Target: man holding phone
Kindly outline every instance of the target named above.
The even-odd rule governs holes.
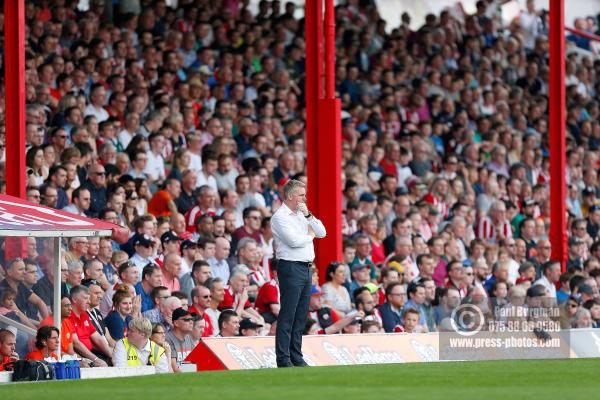
[[[302,354],[302,333],[304,329],[309,309],[311,286],[311,271],[310,266],[315,256],[313,244],[313,238],[325,238],[326,232],[323,223],[311,214],[306,205],[306,186],[303,182],[296,180],[290,180],[283,187],[284,202],[271,218],[271,227],[273,232],[275,253],[278,260],[278,275],[280,290],[280,300],[281,308],[277,319],[276,342],[276,361],[278,367],[307,366]]]

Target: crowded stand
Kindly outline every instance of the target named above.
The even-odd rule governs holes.
[[[5,246],[0,257],[0,314],[37,331],[36,335],[0,329],[0,372],[17,359],[57,358],[55,350],[84,359],[89,366],[155,365],[157,372],[179,372],[188,354],[203,337],[274,335],[280,308],[277,268],[270,218],[283,202],[283,187],[290,181],[306,182],[304,64],[305,48],[303,20],[294,3],[261,0],[253,13],[245,0],[179,0],[175,9],[165,0],[89,0],[89,9],[81,10],[75,0],[26,0],[26,200],[127,227],[131,237],[121,245],[110,238],[77,237],[62,241],[60,334],[54,326],[52,241],[27,237],[25,258],[8,258]],[[489,319],[503,320],[502,308],[557,305],[561,329],[600,327],[600,209],[598,177],[600,136],[600,63],[588,41],[569,36],[566,47],[580,49],[566,58],[568,258],[566,271],[550,259],[548,96],[548,14],[530,0],[514,22],[503,24],[498,0],[478,0],[475,14],[429,14],[420,28],[411,23],[410,10],[402,10],[401,26],[387,27],[372,0],[343,0],[336,8],[336,89],[342,104],[342,148],[343,232],[327,232],[343,237],[343,258],[338,260],[314,260],[326,270],[324,283],[314,265],[306,334],[420,333],[449,331],[452,311],[462,304],[478,304]],[[596,16],[575,21],[579,28],[592,34],[600,28]],[[2,163],[0,178],[5,179],[8,166]],[[0,137],[4,155],[4,125]]]

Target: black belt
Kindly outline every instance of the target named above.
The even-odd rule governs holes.
[[[312,265],[312,261],[304,261],[288,260],[282,259],[281,261],[291,262],[300,264],[306,266],[306,267],[310,267]]]

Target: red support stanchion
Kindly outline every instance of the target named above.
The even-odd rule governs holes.
[[[307,1],[305,7],[305,28],[306,48],[305,71],[306,69],[305,86],[306,120],[306,126],[305,130],[307,159],[306,167],[308,182],[308,206],[316,212],[318,191],[316,185],[317,181],[318,161],[316,156],[316,152],[318,137],[318,100],[320,96],[320,87],[319,83],[321,78],[319,65],[319,61],[321,52],[321,37],[317,28],[320,23],[321,0]]]
[[[25,165],[25,53],[25,3],[20,0],[6,0],[4,10],[5,16],[4,20],[5,46],[4,58],[5,66],[5,111],[6,165],[11,167],[6,168],[6,193],[16,197],[25,198],[25,190],[26,172]]]
[[[340,119],[341,107],[340,101],[335,99],[335,20],[333,0],[325,0],[325,29],[323,27],[323,0],[306,1],[305,10],[306,57],[306,142],[307,156],[308,202],[309,207],[323,222],[327,230],[327,238],[315,241],[315,261],[319,269],[320,280],[324,282],[326,266],[330,261],[341,260],[342,255],[341,234],[341,123]],[[326,34],[325,57],[323,57],[323,34],[324,29]]]
[[[319,160],[319,169],[318,184],[319,190],[318,203],[319,217],[327,229],[327,237],[316,241],[316,259],[320,260],[320,272],[321,282],[325,281],[326,264],[333,261],[342,261],[342,198],[341,175],[341,99],[327,98],[319,100],[319,110],[320,114],[319,125],[320,138],[317,150],[317,156]]]
[[[335,96],[335,18],[333,0],[326,0],[325,7],[325,99],[333,99]]]
[[[566,270],[567,253],[566,220],[566,139],[565,135],[566,123],[565,61],[564,10],[564,0],[550,1],[549,28],[549,123],[550,179],[550,200],[551,216],[549,237],[552,248],[551,259],[562,263],[562,271]]]

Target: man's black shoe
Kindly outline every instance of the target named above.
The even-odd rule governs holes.
[[[296,367],[309,367],[309,363],[308,365],[305,361],[303,361],[299,363],[293,363],[293,366]]]
[[[280,368],[288,368],[295,367],[293,366],[295,365],[290,362],[286,362],[288,363],[277,364],[277,367]]]

